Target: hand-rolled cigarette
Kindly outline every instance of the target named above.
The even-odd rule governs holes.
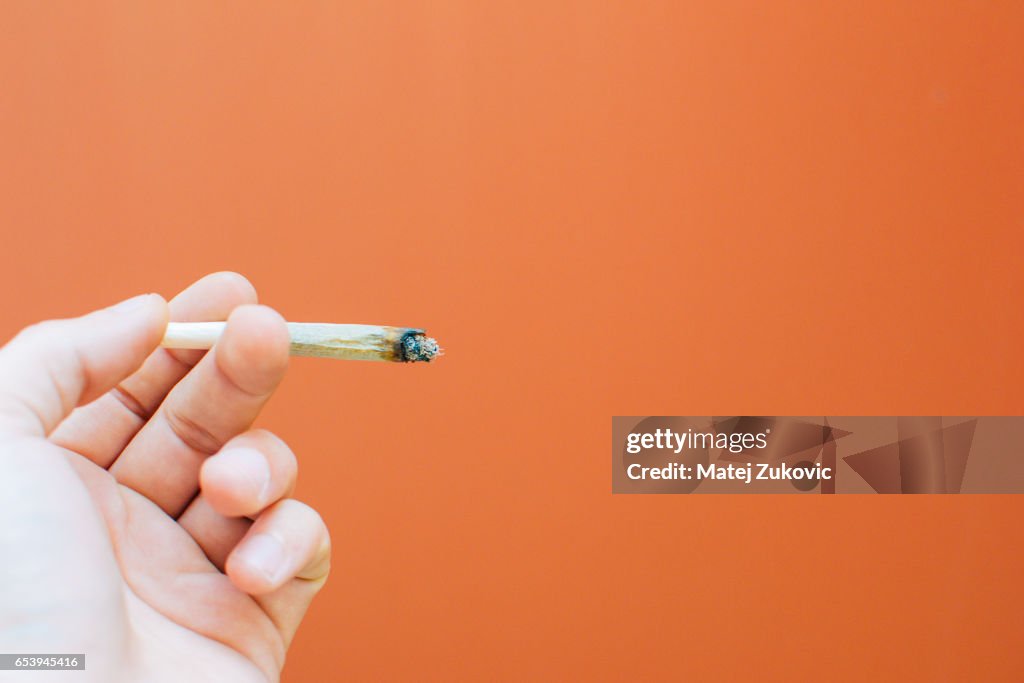
[[[441,354],[441,349],[433,338],[426,337],[423,329],[353,324],[287,323],[291,340],[290,355],[336,358],[346,360],[362,360],[396,362],[429,362]],[[161,345],[166,348],[189,349],[210,349],[220,337],[227,324],[223,322],[170,322]]]

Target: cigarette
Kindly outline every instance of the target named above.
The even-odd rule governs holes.
[[[351,324],[304,323],[287,323],[291,341],[290,355],[343,359],[391,362],[429,362],[443,353],[436,340],[426,336],[424,330],[413,328]],[[169,324],[160,346],[177,349],[211,349],[221,336],[226,326],[225,322],[173,322]]]

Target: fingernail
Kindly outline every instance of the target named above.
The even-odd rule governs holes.
[[[285,549],[282,543],[274,536],[264,533],[259,533],[248,539],[239,550],[243,562],[260,574],[271,584],[276,584],[284,578],[283,573],[287,570]]]
[[[135,311],[144,307],[151,296],[151,294],[145,294],[133,297],[112,306],[108,310],[119,313],[126,313]]]

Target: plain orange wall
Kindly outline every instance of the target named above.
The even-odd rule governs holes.
[[[172,294],[202,273],[238,269],[288,318],[427,326],[449,349],[442,363],[422,368],[298,360],[261,424],[279,432],[301,456],[299,496],[321,509],[333,531],[335,571],[291,652],[284,680],[800,679],[1020,680],[1023,595],[1019,497],[612,497],[609,417],[615,414],[1024,414],[1022,231],[1024,227],[1024,4],[1008,2],[466,2],[170,3],[3,2],[0,18],[0,336],[36,319],[73,314],[146,290]]]

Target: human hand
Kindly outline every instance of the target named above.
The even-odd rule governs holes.
[[[325,582],[330,562],[330,539],[320,516],[309,507],[290,498],[297,470],[294,455],[278,437],[250,426],[282,378],[288,363],[288,332],[280,315],[257,305],[254,288],[238,274],[220,273],[202,278],[168,304],[158,295],[147,295],[77,319],[46,322],[26,329],[0,351],[0,598],[0,642],[7,653],[85,653],[88,681],[277,681],[288,646],[311,600]],[[229,320],[225,334],[211,352],[158,349],[169,315],[172,320]]]

